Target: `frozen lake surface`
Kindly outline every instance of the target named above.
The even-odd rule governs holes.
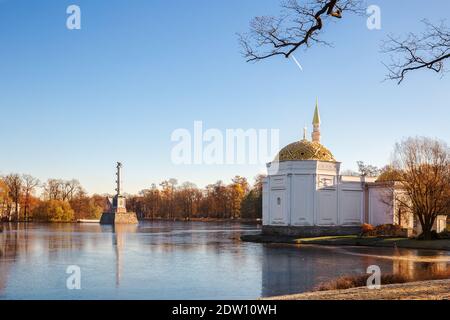
[[[4,232],[0,234],[0,299],[252,299],[261,297],[309,291],[322,282],[343,275],[365,273],[368,266],[377,264],[383,273],[400,273],[415,276],[423,272],[435,272],[446,269],[450,264],[450,253],[441,251],[382,248],[304,246],[250,243],[239,241],[240,235],[259,232],[257,225],[233,223],[174,222],[142,222],[137,226],[122,226],[113,230],[112,226],[102,226],[95,224],[4,224]],[[81,290],[68,290],[66,283],[69,276],[66,271],[69,266],[79,266],[81,273]]]

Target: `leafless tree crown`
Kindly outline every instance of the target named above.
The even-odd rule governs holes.
[[[301,47],[309,47],[312,43],[330,44],[320,39],[320,31],[322,30],[325,20],[334,18],[341,19],[345,12],[359,13],[363,12],[361,0],[312,0],[308,1],[286,0],[281,5],[283,9],[282,13],[277,17],[271,16],[265,16],[255,17],[250,23],[250,32],[239,35],[239,39],[244,55],[248,62],[252,61],[256,61],[279,55],[287,58],[296,50]]]
[[[392,168],[398,172],[398,180],[400,184],[401,193],[398,193],[394,200],[403,207],[406,208],[417,217],[422,227],[423,232],[429,234],[438,215],[448,215],[450,211],[450,150],[446,143],[441,141],[422,137],[410,138],[396,145]]]
[[[450,56],[450,29],[442,22],[438,25],[433,24],[426,20],[423,21],[427,29],[423,33],[419,35],[411,33],[404,38],[395,37],[391,35],[388,40],[383,43],[383,52],[390,54],[391,59],[390,63],[384,63],[389,71],[385,79],[397,81],[399,85],[408,73],[421,69],[426,69],[434,71],[443,75],[446,72],[444,63]]]

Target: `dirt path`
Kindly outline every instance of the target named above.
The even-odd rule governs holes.
[[[450,299],[450,279],[448,280],[440,280],[413,282],[404,284],[383,285],[380,290],[370,290],[364,287],[341,290],[337,290],[306,293],[264,298],[270,300],[435,300]]]

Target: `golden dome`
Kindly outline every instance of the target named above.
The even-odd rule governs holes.
[[[307,160],[314,160],[334,162],[336,161],[332,153],[328,149],[318,142],[314,142],[303,139],[303,140],[292,143],[288,145],[281,150],[276,157],[274,161],[284,161]]]

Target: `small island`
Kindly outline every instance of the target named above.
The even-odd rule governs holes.
[[[117,161],[116,172],[116,194],[113,198],[112,201],[108,198],[109,205],[110,209],[102,214],[100,221],[101,224],[138,224],[136,213],[132,212],[127,212],[126,205],[126,201],[125,197],[121,193],[121,175],[122,163]]]

